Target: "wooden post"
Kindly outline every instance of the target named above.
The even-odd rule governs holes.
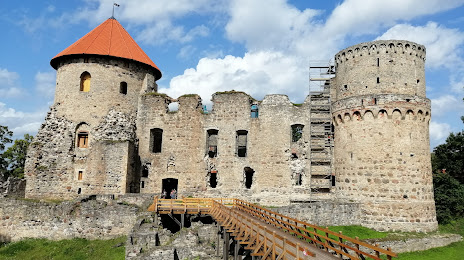
[[[227,260],[228,258],[230,246],[229,248],[229,234],[226,230],[225,228],[224,231],[224,255],[223,259]]]
[[[296,248],[296,259],[299,260],[300,258],[299,254],[301,253],[299,253],[300,249],[300,243],[297,243]]]
[[[391,255],[387,255],[387,259],[390,260],[392,259]],[[388,246],[387,251],[391,252],[391,248],[389,247]]]
[[[216,250],[216,254],[217,256],[221,255],[219,253],[220,237],[221,232],[220,230],[220,226],[218,222],[216,222],[217,228],[217,237]]]
[[[375,251],[377,257],[380,257],[380,255],[379,251]],[[379,247],[379,244],[376,243],[375,246],[378,247]]]
[[[276,233],[277,232],[273,231],[273,235],[272,248],[272,259],[275,260],[276,258],[276,245],[275,247],[276,239]]]
[[[339,238],[340,246],[340,250],[343,251],[345,250],[345,247],[342,246],[343,242],[343,240],[340,236]],[[343,256],[340,252],[340,259],[343,259]],[[339,234],[342,235],[342,231],[339,231]]]
[[[238,255],[239,251],[240,245],[237,239],[235,239],[234,254],[234,260],[239,260],[239,253]]]
[[[185,219],[184,221],[185,215],[186,214],[181,214],[181,229],[185,228],[184,227],[184,223]]]

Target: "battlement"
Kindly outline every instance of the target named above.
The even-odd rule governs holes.
[[[426,49],[424,46],[413,42],[402,40],[379,40],[375,41],[362,43],[349,47],[338,52],[335,56],[336,63],[339,64],[349,60],[349,59],[361,56],[365,56],[383,53],[388,53],[403,54],[417,57],[425,62]]]

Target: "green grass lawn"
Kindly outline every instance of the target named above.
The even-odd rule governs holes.
[[[49,259],[60,260],[58,259],[75,260],[94,259],[103,260],[124,259],[125,255],[125,246],[126,237],[120,237],[112,240],[89,240],[77,238],[76,239],[68,240],[53,241],[44,239],[28,239],[21,241],[4,245],[0,247],[0,259],[36,260]]]

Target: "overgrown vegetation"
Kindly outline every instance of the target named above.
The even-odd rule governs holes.
[[[70,240],[52,241],[44,239],[28,239],[21,241],[4,245],[0,247],[0,259],[12,260],[15,259],[21,260],[36,259],[66,259],[73,260],[96,259],[103,260],[124,259],[125,253],[125,246],[126,237],[119,237],[119,238],[108,240],[89,240],[78,238]]]
[[[8,148],[5,152],[3,152],[8,143],[12,143],[12,138],[13,132],[9,130],[7,126],[0,126],[0,172],[6,179],[10,176],[21,178],[25,177],[24,176],[24,168],[26,157],[27,149],[31,142],[32,142],[33,136],[26,134],[24,135],[24,139],[18,139],[14,141],[13,145]]]

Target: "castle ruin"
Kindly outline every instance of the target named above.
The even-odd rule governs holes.
[[[162,76],[159,69],[115,19],[110,18],[53,58],[50,65],[57,70],[55,101],[28,152],[25,169],[27,198],[71,199],[82,195],[140,193],[158,194],[175,189],[180,196],[208,197],[237,197],[268,206],[282,206],[329,202],[333,204],[355,204],[356,223],[381,230],[430,231],[437,229],[433,191],[429,144],[430,100],[425,97],[425,46],[410,42],[393,40],[368,42],[350,47],[335,54],[335,66],[316,67],[336,77],[313,79],[323,82],[322,91],[308,95],[303,104],[292,104],[286,95],[267,95],[260,101],[242,92],[235,91],[214,93],[212,111],[205,111],[198,95],[190,93],[175,99],[158,92],[156,81]],[[178,111],[170,111],[168,105],[178,101]]]

